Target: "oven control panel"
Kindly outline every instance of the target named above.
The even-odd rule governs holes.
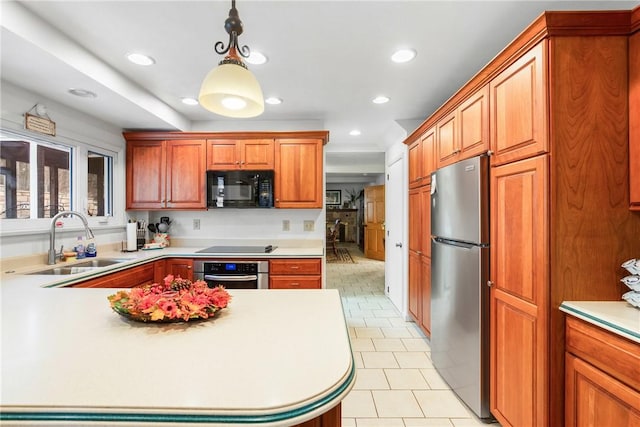
[[[240,274],[238,275],[254,274],[258,273],[258,267],[256,263],[227,262],[204,262],[204,274],[220,274],[231,275]]]

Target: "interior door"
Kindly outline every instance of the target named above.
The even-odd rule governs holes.
[[[386,247],[385,280],[385,293],[398,310],[406,318],[407,314],[406,299],[406,289],[403,285],[405,270],[405,255],[407,250],[404,240],[405,197],[407,192],[403,190],[404,167],[402,157],[387,167],[388,172],[386,188],[389,189],[388,202],[386,204],[389,208],[385,216],[386,239],[389,243]]]
[[[384,233],[385,221],[385,185],[365,187],[365,257],[385,261],[385,237]]]

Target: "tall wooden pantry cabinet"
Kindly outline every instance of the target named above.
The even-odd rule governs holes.
[[[565,320],[558,308],[564,300],[619,300],[623,292],[621,262],[640,255],[640,215],[630,210],[630,159],[629,120],[630,91],[629,82],[630,64],[638,58],[629,52],[629,38],[640,26],[637,9],[633,11],[593,12],[545,12],[414,132],[405,142],[412,145],[429,129],[444,120],[443,129],[463,103],[488,86],[488,117],[490,165],[490,293],[490,409],[502,426],[556,426],[564,423],[564,382]],[[438,134],[435,142],[439,154],[451,153],[451,131],[443,132],[445,146],[440,148]]]

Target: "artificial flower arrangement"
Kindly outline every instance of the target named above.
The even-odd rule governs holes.
[[[137,321],[148,322],[176,322],[212,318],[219,309],[226,308],[232,296],[221,286],[210,288],[204,280],[192,281],[169,275],[164,278],[163,282],[134,288],[128,291],[124,290],[108,297],[112,309],[119,314]]]

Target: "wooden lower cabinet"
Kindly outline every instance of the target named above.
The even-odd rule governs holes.
[[[322,286],[321,268],[322,269],[321,259],[272,259],[269,263],[269,289],[320,289]]]
[[[607,427],[640,427],[640,344],[635,343],[575,318],[569,317],[566,324],[567,349],[565,367],[566,376],[565,407],[565,426],[570,427],[590,426]]]
[[[426,335],[430,337],[431,313],[431,250],[430,227],[431,218],[430,213],[430,195],[431,185],[426,185],[409,191],[409,284],[408,307],[409,313]]]
[[[503,426],[548,426],[548,385],[547,302],[549,293],[548,280],[548,227],[547,188],[548,156],[542,155],[537,157],[493,168],[491,172],[491,278],[492,283],[490,302],[490,398],[491,412]]]
[[[73,285],[70,287],[85,288],[129,288],[151,284],[155,281],[155,264],[152,262],[139,266],[133,267],[128,269],[92,279]]]
[[[175,277],[180,277],[184,279],[193,280],[193,260],[184,258],[165,259],[165,270],[164,277],[171,274]]]

